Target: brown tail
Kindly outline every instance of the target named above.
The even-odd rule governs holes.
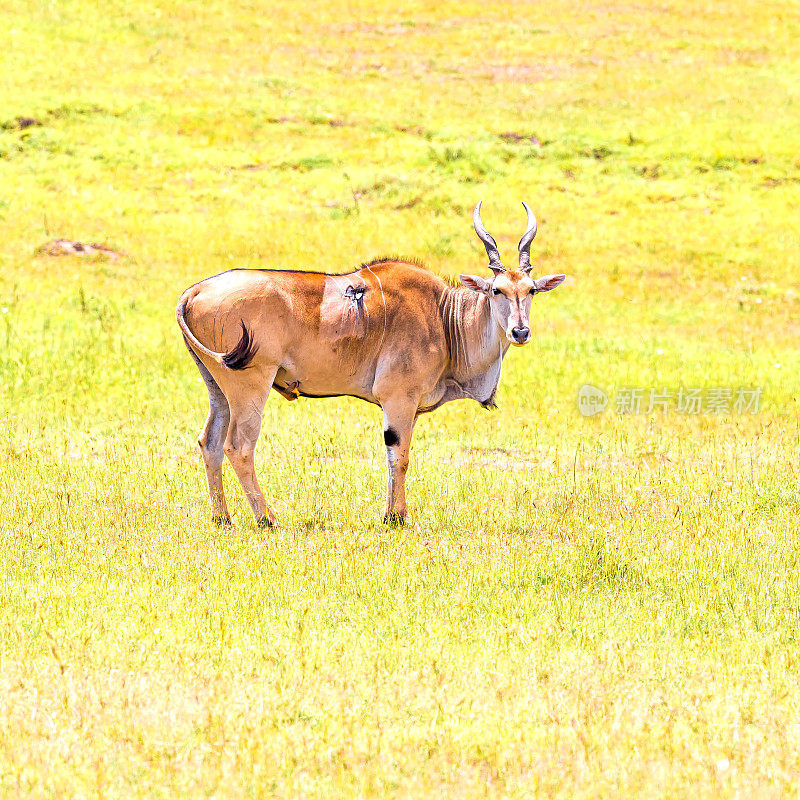
[[[249,365],[253,358],[257,349],[252,336],[242,320],[241,322],[242,335],[236,346],[222,357],[222,363],[227,367],[233,370],[239,370],[244,369]]]
[[[242,320],[241,324],[243,333],[237,345],[228,353],[221,353],[210,350],[197,339],[187,325],[185,318],[185,314],[188,298],[182,298],[176,309],[176,319],[188,344],[197,352],[204,354],[221,365],[233,370],[238,370],[246,368],[252,360],[257,349],[252,336]]]

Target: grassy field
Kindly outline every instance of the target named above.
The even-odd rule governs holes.
[[[800,538],[798,531],[800,264],[800,9],[791,0],[639,3],[363,2],[113,2],[9,0],[0,25],[0,476],[0,795],[7,797],[508,797],[795,797],[800,776]],[[566,272],[569,282],[534,302],[532,344],[508,354],[495,413],[468,402],[449,404],[417,424],[409,482],[410,525],[399,531],[382,525],[385,467],[378,410],[355,400],[269,400],[256,462],[263,488],[283,525],[274,533],[257,530],[233,472],[225,473],[235,529],[213,528],[196,437],[206,415],[206,392],[173,323],[174,302],[188,284],[236,265],[342,270],[381,254],[415,255],[440,274],[483,273],[486,260],[469,218],[481,198],[484,220],[511,264],[526,219],[519,200],[532,204],[541,225],[532,250],[537,274]],[[679,390],[760,389],[758,413],[678,413]],[[57,237],[104,243],[126,255],[118,260],[46,256],[36,249]],[[625,388],[666,390],[674,399],[667,412],[616,413]],[[610,407],[592,418],[578,413],[577,392],[586,382],[606,390]]]

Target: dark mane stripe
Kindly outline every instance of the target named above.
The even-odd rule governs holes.
[[[388,263],[401,263],[422,268],[427,269],[425,265],[421,260],[414,258],[392,256],[376,258],[361,264],[361,268],[367,268]]]
[[[222,361],[225,366],[233,370],[239,370],[244,369],[249,365],[253,358],[257,349],[252,337],[243,321],[241,321],[242,335],[236,346],[222,357]]]
[[[411,257],[380,257],[361,264],[360,269],[368,269],[375,266],[380,266],[385,264],[398,263],[420,268],[443,280],[449,287],[456,288],[464,288],[457,275],[443,274],[431,270],[422,260]]]

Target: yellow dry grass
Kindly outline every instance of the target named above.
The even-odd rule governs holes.
[[[0,491],[3,501],[0,602],[0,794],[11,797],[783,797],[795,794],[800,770],[798,627],[798,189],[800,185],[800,11],[792,2],[530,3],[112,3],[11,1],[0,34]],[[482,271],[486,262],[468,217],[482,197],[486,224],[511,262],[528,200],[541,220],[534,251],[538,274],[566,272],[570,281],[535,303],[534,342],[507,359],[495,414],[466,403],[444,407],[418,424],[409,485],[412,524],[398,532],[380,525],[385,479],[380,424],[375,409],[351,400],[269,401],[258,458],[259,477],[283,524],[274,534],[257,531],[232,473],[228,485],[236,530],[212,528],[195,437],[205,416],[205,391],[173,325],[173,303],[186,284],[233,266],[344,268],[390,252],[418,257],[442,274]],[[615,413],[615,399],[625,389],[760,388],[756,414]],[[48,256],[37,248],[57,237],[105,244],[126,255],[117,259]],[[611,406],[591,419],[578,414],[576,397],[585,382],[606,390]]]

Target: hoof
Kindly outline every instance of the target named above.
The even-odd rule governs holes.
[[[263,517],[257,521],[257,526],[262,529],[272,529],[277,527],[277,522],[276,518],[272,517]]]
[[[230,517],[226,516],[212,516],[212,522],[217,526],[223,528],[232,528],[233,526]]]
[[[393,511],[386,514],[383,520],[385,524],[391,527],[401,527],[405,525],[405,516]]]

